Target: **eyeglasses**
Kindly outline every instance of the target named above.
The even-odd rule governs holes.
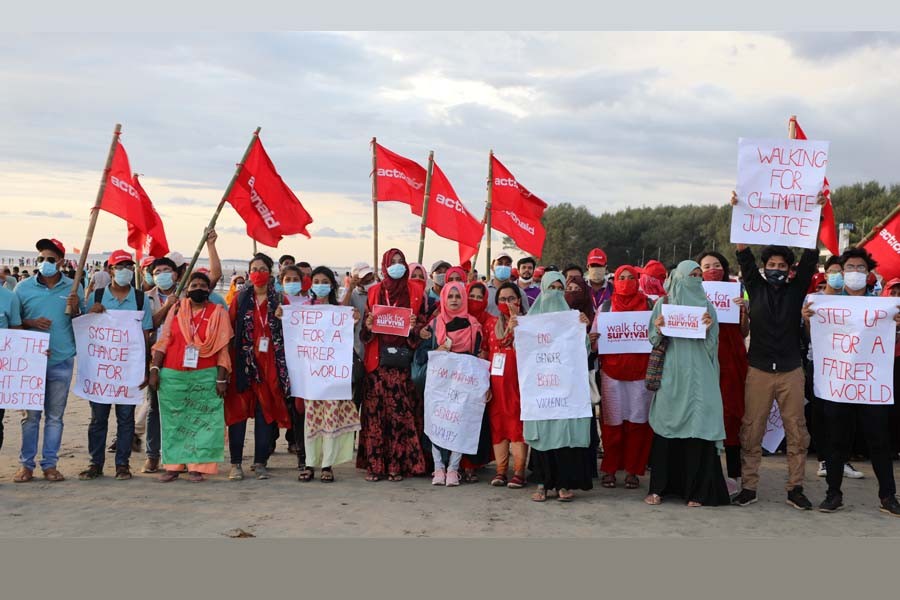
[[[846,272],[859,272],[864,273],[868,272],[868,267],[865,265],[844,265],[843,270]]]
[[[51,256],[38,256],[37,258],[37,262],[40,263],[45,262],[45,261],[50,263],[53,264],[57,263],[58,259],[57,257]]]

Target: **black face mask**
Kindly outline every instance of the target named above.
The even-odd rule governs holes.
[[[188,297],[195,303],[200,304],[205,303],[209,299],[210,293],[208,290],[199,289],[195,289],[188,292]]]
[[[773,285],[777,287],[784,285],[787,281],[788,272],[783,270],[773,269],[765,269],[765,275],[768,282]]]

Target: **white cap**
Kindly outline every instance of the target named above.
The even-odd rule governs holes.
[[[501,251],[501,252],[493,257],[492,262],[493,263],[494,263],[501,258],[507,258],[511,260],[512,260],[512,258],[507,252],[503,251]]]
[[[187,264],[187,262],[182,254],[174,251],[167,254],[166,257],[171,260],[175,263],[176,267],[180,267],[183,265]]]
[[[351,270],[351,275],[357,277],[361,279],[370,274],[375,272],[374,271],[367,262],[362,261],[354,264]]]

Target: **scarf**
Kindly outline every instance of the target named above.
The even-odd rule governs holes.
[[[410,265],[406,262],[405,255],[398,249],[394,248],[387,251],[383,256],[381,265],[384,278],[379,287],[378,299],[378,303],[382,305],[389,305],[401,307],[410,307],[410,303],[409,292],[407,284],[411,270]],[[387,270],[390,265],[391,267],[393,256],[400,254],[402,264],[406,265],[406,273],[399,279],[394,279],[389,276]]]
[[[678,264],[677,268],[673,271],[666,285],[666,291],[669,303],[676,305],[708,307],[708,300],[702,284],[702,279],[689,276],[692,271],[700,268],[697,262],[690,260],[685,260]]]
[[[441,292],[441,310],[434,320],[435,324],[435,341],[439,346],[444,344],[448,338],[451,342],[450,351],[460,353],[474,353],[477,337],[481,332],[481,325],[477,319],[468,313],[468,300],[465,285],[459,282],[451,282],[444,285]],[[448,305],[449,292],[455,289],[462,297],[461,306],[455,310],[451,310]]]
[[[239,293],[237,299],[237,315],[235,323],[235,364],[236,386],[239,393],[245,391],[254,383],[260,383],[259,369],[255,355],[256,341],[254,333],[255,327],[254,317],[256,310],[255,288],[251,285],[247,285]],[[267,287],[267,317],[271,334],[270,351],[274,352],[276,371],[280,385],[286,397],[290,397],[290,386],[285,357],[282,324],[275,316],[275,311],[281,303],[282,295],[274,289],[274,279],[270,278]]]
[[[636,279],[638,272],[636,268],[630,265],[622,265],[615,272],[614,279],[615,283],[611,300],[611,310],[614,312],[636,311],[647,310],[648,303],[646,294],[639,289],[638,280]],[[630,272],[635,279],[629,280],[621,280],[620,277],[623,272]]]
[[[425,269],[424,266],[419,263],[415,262],[408,262],[408,273],[410,277],[417,269],[421,271],[424,279],[427,280],[428,278],[428,274]],[[386,272],[385,273],[385,277],[387,277]]]
[[[565,300],[563,291],[554,290],[550,290],[549,287],[552,283],[557,281],[565,285],[565,282],[562,274],[556,271],[545,272],[541,282],[541,293],[529,309],[528,316],[533,315],[565,311],[569,310],[569,307]]]
[[[231,278],[229,290],[226,294],[225,299],[227,305],[230,306],[234,298],[237,294],[239,290],[236,284],[237,278],[244,279],[244,278],[238,275],[236,275]]]
[[[188,345],[192,345],[198,349],[200,357],[208,358],[217,354],[224,347],[228,345],[232,336],[231,328],[227,318],[227,313],[223,310],[213,310],[209,317],[204,339],[197,335],[192,334],[191,320],[193,311],[193,306],[189,298],[183,298],[178,304],[176,310],[170,313],[170,318],[173,313],[181,332]],[[208,308],[208,302],[203,305],[203,312]],[[170,321],[169,327],[173,326]]]
[[[452,273],[456,273],[460,275],[462,279],[460,280],[465,284],[468,280],[468,272],[463,269],[463,267],[455,266],[448,269],[445,274],[445,282],[450,282],[450,276]]]
[[[477,319],[484,329],[489,314],[486,309],[488,303],[487,298],[488,292],[485,284],[479,281],[473,281],[466,286],[467,302],[467,306],[469,314]],[[479,287],[482,291],[484,299],[476,303],[467,297],[475,287]]]
[[[574,275],[567,280],[567,288],[569,283],[576,283],[579,287],[579,291],[569,291],[565,292],[566,302],[571,309],[577,310],[585,314],[589,321],[593,323],[595,312],[592,300],[591,289],[583,277],[578,275]]]
[[[667,272],[665,266],[657,260],[649,260],[640,271],[640,285],[641,289],[645,294],[661,297],[667,295],[663,283],[667,277]]]

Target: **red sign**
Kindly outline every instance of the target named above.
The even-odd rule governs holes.
[[[394,335],[404,337],[408,336],[412,322],[413,313],[410,308],[379,305],[374,305],[372,309],[373,321],[372,332],[378,334]]]

